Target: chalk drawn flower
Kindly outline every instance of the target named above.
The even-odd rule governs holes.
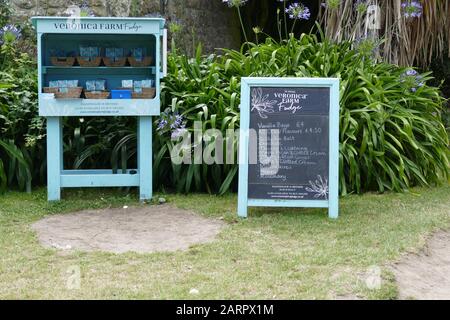
[[[329,190],[328,183],[327,179],[322,177],[321,175],[318,175],[316,180],[314,182],[310,180],[309,182],[310,186],[305,188],[305,190],[309,192],[314,193],[314,198],[323,198],[328,199],[328,194]]]
[[[267,117],[267,113],[273,113],[274,111],[274,107],[277,102],[276,100],[269,100],[269,94],[263,96],[262,88],[257,88],[252,90],[252,94],[251,111],[252,111],[256,110],[261,118],[266,119]]]

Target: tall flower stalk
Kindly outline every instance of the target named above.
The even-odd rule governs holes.
[[[247,45],[250,48],[248,39],[243,22],[243,21],[240,9],[241,6],[245,5],[245,3],[249,0],[222,0],[222,2],[226,4],[230,7],[235,7],[237,10],[238,15],[241,26],[245,41]]]
[[[241,26],[244,37],[247,44],[248,44],[248,40],[245,28],[243,22],[241,13],[240,8],[239,6],[236,6]]]
[[[281,24],[280,13],[280,9],[277,9],[277,27],[279,38],[280,43],[282,40],[282,33],[281,28],[282,28],[281,26],[282,22]],[[287,35],[287,30],[286,33]]]
[[[287,23],[286,6],[286,0],[278,0],[281,1],[283,2],[284,22],[285,34],[285,36],[288,37],[288,28]]]
[[[284,31],[286,39],[290,38],[289,37],[288,28],[288,18],[293,19],[294,21],[291,28],[290,33],[293,33],[297,20],[309,20],[311,16],[311,13],[309,8],[303,4],[298,2],[293,3],[288,6],[286,5],[287,0],[275,0],[283,3],[283,14],[284,18],[282,23],[280,16],[280,8],[277,9],[277,26],[279,37],[280,42],[284,41],[283,40],[283,23],[284,25]],[[241,13],[240,7],[246,4],[248,0],[222,0],[222,3],[227,4],[230,8],[234,6],[237,10],[238,15],[245,41],[250,50],[250,44],[248,40],[247,35],[243,21]]]

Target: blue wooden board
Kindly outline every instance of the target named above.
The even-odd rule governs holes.
[[[285,207],[319,207],[328,208],[329,217],[338,218],[339,121],[339,80],[332,78],[242,78],[241,87],[240,137],[239,152],[239,177],[238,216],[247,217],[247,211],[250,206]],[[264,153],[277,156],[272,159],[276,165],[274,171],[267,162],[262,162],[261,158]],[[262,140],[263,133],[268,137]],[[271,138],[276,144],[270,144]],[[257,141],[250,141],[256,137]]]
[[[164,76],[161,64],[161,39],[165,43],[164,19],[158,18],[109,18],[87,17],[78,18],[66,17],[36,17],[31,19],[37,30],[38,50],[38,77],[39,99],[39,112],[41,116],[145,116],[160,115],[160,78]],[[107,91],[120,88],[123,80],[140,80],[149,79],[153,80],[156,90],[156,96],[152,99],[128,99],[118,102],[112,99],[108,102],[103,100],[73,99],[69,100],[61,99],[54,99],[52,95],[43,93],[43,87],[49,86],[49,81],[60,80],[79,80],[79,86],[84,87],[87,80],[95,80],[102,79],[106,80],[106,87]],[[76,56],[80,55],[79,46],[93,46],[103,48],[114,47],[123,48],[125,56],[134,48],[143,48],[147,55],[154,59],[149,67],[133,67],[129,65],[122,67],[107,67],[103,65],[98,67],[66,66],[62,67],[52,65],[50,58],[57,51],[66,53],[73,52]]]
[[[46,100],[46,94],[39,94],[39,101],[40,105],[39,112],[41,116],[97,116],[146,116],[150,114],[159,115],[160,111],[160,101],[157,99],[57,99],[51,98]]]

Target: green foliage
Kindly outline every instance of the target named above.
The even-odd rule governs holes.
[[[112,168],[116,171],[119,169],[136,168],[136,119],[129,117],[94,117],[82,118],[70,117],[64,119],[64,147],[65,155],[64,157],[65,167],[75,169],[85,169]]]
[[[336,77],[341,79],[340,156],[340,189],[342,194],[372,190],[381,191],[387,190],[402,191],[414,185],[433,185],[448,177],[448,137],[442,122],[444,99],[440,96],[438,88],[417,82],[417,78],[404,77],[407,69],[384,63],[373,63],[371,50],[352,51],[349,41],[338,44],[319,40],[313,35],[302,35],[299,39],[292,37],[279,43],[270,38],[260,44],[245,44],[241,51],[223,50],[222,54],[203,56],[200,46],[192,59],[180,53],[174,47],[168,61],[169,73],[162,83],[162,109],[174,114],[181,114],[190,133],[195,134],[194,121],[202,121],[201,133],[213,128],[221,131],[226,143],[235,146],[231,157],[237,162],[237,136],[227,137],[227,131],[239,129],[240,78],[244,76]],[[0,192],[7,187],[30,188],[32,183],[39,184],[45,181],[45,138],[44,120],[38,116],[36,64],[27,54],[22,54],[15,43],[4,43],[0,49]],[[132,118],[107,117],[90,117],[85,119],[71,118],[64,119],[65,168],[111,168],[118,170],[136,167],[136,120]],[[154,170],[155,186],[160,189],[173,188],[178,192],[203,191],[222,194],[236,189],[237,164],[173,164],[170,154],[174,147],[170,131],[157,131],[159,118],[155,118],[154,155]],[[423,73],[419,82],[431,82],[430,73]],[[205,148],[209,145],[204,141],[196,141]],[[224,146],[224,158],[228,155]]]
[[[0,27],[2,27],[7,24],[10,18],[11,12],[11,5],[9,0],[0,0]]]
[[[336,77],[341,79],[340,156],[340,189],[342,194],[375,190],[382,192],[386,190],[402,191],[414,185],[431,185],[448,177],[448,137],[442,122],[442,115],[444,99],[440,96],[438,88],[425,85],[416,88],[403,76],[407,69],[386,63],[374,63],[367,52],[351,51],[351,43],[334,44],[328,41],[319,41],[315,35],[303,35],[298,39],[293,37],[280,43],[268,38],[264,44],[252,45],[249,51],[224,50],[223,56],[201,56],[199,51],[192,60],[174,53],[169,60],[169,75],[165,80],[163,91],[164,103],[190,120],[204,120],[204,128],[218,128],[224,133],[226,129],[238,127],[240,76],[255,76]],[[158,154],[154,169],[160,181],[169,181],[181,191],[204,189],[211,192],[228,192],[236,173],[236,166],[226,165],[187,165],[175,166],[170,163],[169,152],[172,146],[169,135],[156,138]],[[429,73],[421,75],[423,82],[432,79]]]
[[[0,161],[0,192],[5,190],[7,186],[17,186],[21,189],[30,190],[33,177],[39,178],[44,175],[45,166],[43,147],[41,141],[44,136],[44,120],[38,116],[37,105],[37,83],[35,62],[26,54],[18,52],[15,48],[15,43],[6,43],[1,46],[0,57]]]
[[[234,130],[238,128],[239,121],[238,98],[240,87],[239,76],[225,75],[225,66],[221,58],[214,55],[203,57],[199,46],[196,56],[190,59],[184,55],[171,54],[168,61],[169,75],[164,81],[162,92],[163,105],[184,116],[188,120],[187,127],[192,133],[194,121],[202,121],[202,133],[211,128],[220,130],[225,138],[227,129]],[[230,164],[200,164],[178,165],[172,164],[170,158],[170,151],[174,147],[169,134],[158,134],[155,138],[156,157],[154,163],[154,171],[156,182],[170,186],[174,186],[178,192],[187,192],[191,190],[204,191],[215,193],[223,193],[229,190],[232,182],[237,172],[237,166]],[[234,139],[230,143],[234,144],[236,151],[238,142]]]
[[[442,59],[435,59],[431,65],[431,69],[435,78],[433,82],[437,85],[441,85],[443,95],[447,98],[450,98],[450,56],[447,49],[445,54],[446,58]],[[450,137],[450,103],[448,100],[446,109],[444,113],[444,123],[447,129],[447,130]]]

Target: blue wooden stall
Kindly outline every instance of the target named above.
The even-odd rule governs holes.
[[[161,18],[114,18],[92,17],[35,17],[32,20],[37,32],[38,62],[39,114],[47,119],[47,156],[48,200],[60,200],[62,188],[85,187],[113,187],[134,186],[139,187],[140,200],[150,199],[152,195],[152,116],[160,115],[160,79],[165,75],[167,67],[167,33],[164,27],[165,21]],[[62,116],[86,117],[125,116],[137,117],[138,124],[137,141],[138,164],[136,169],[116,173],[112,170],[69,170],[64,168],[63,155]],[[76,62],[69,66],[71,58],[94,52],[94,56],[105,57],[105,48],[119,48],[118,52],[124,51],[123,57],[129,56],[131,50],[138,61],[148,61],[140,64],[108,65],[104,63],[94,66],[86,66]],[[94,99],[82,93],[80,97],[64,97],[71,89],[66,87],[74,86],[74,79],[77,83],[76,87],[84,90],[93,83],[92,78],[105,80],[108,97]],[[143,88],[136,86],[145,82],[154,93],[152,97],[142,95]],[[131,89],[123,89],[124,83],[131,80],[137,85]],[[68,65],[61,65],[58,61],[69,61]],[[88,60],[93,57],[81,58]],[[132,91],[134,96],[128,96]],[[134,91],[139,98],[135,98]],[[58,93],[52,92],[54,88]],[[128,93],[122,97],[123,92]]]

